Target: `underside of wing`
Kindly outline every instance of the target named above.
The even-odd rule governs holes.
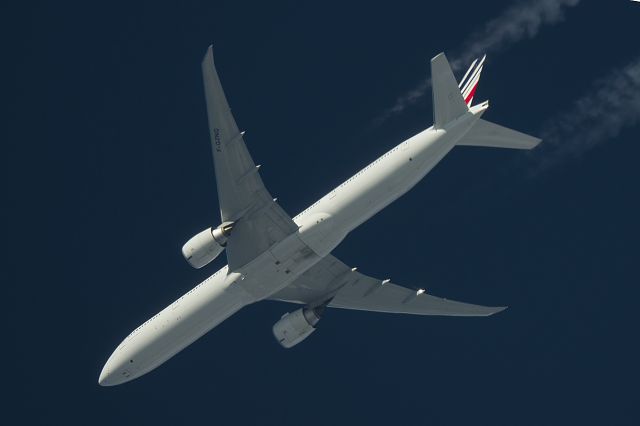
[[[254,163],[244,142],[244,132],[240,132],[228,104],[214,64],[212,47],[210,45],[202,63],[202,68],[208,119],[221,217],[222,222],[235,222],[233,230],[228,240],[226,251],[229,265],[232,270],[249,262],[272,245],[298,229],[291,218],[275,201],[264,185],[259,173],[259,167]]]
[[[360,273],[349,267],[333,256],[329,255],[294,281],[291,285],[272,296],[271,300],[277,300],[312,305],[320,304],[330,299],[329,307],[380,312],[423,315],[464,316],[487,316],[502,311],[506,307],[488,307],[449,300],[433,296],[421,289],[412,289],[397,285],[387,280],[376,279]]]
[[[463,316],[488,316],[501,311],[506,307],[490,307],[459,302],[429,295],[423,289],[415,290],[367,277],[370,281],[359,285],[347,286],[340,290],[328,306],[339,308],[380,312],[422,315]]]

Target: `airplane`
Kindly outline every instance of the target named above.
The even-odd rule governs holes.
[[[456,146],[476,146],[531,149],[540,143],[540,139],[492,123],[481,118],[489,105],[487,101],[472,105],[486,56],[474,62],[458,84],[443,52],[431,59],[434,122],[432,126],[401,143],[368,165],[293,218],[285,212],[265,187],[259,173],[259,167],[251,158],[224,94],[214,63],[212,46],[208,47],[202,63],[206,105],[221,218],[221,224],[196,234],[182,248],[183,257],[194,268],[203,268],[225,251],[228,264],[219,270],[131,332],[110,355],[99,376],[99,386],[113,386],[139,378],[162,364],[245,306],[263,300],[285,301],[303,306],[293,312],[285,313],[271,329],[281,347],[291,348],[313,334],[326,308],[335,308],[403,314],[457,316],[488,316],[501,311],[506,307],[489,307],[448,300],[428,294],[424,289],[410,289],[384,279],[370,277],[343,263],[331,253],[350,232],[412,188]]]

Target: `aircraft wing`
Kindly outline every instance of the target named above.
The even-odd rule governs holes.
[[[244,132],[240,132],[229,107],[214,64],[212,46],[209,46],[202,63],[203,77],[207,110],[220,210],[222,222],[234,221],[235,225],[232,233],[228,240],[226,251],[229,265],[232,270],[249,262],[272,245],[297,230],[297,226],[290,217],[275,201],[262,182],[258,169],[248,151],[243,139]]]
[[[488,307],[449,300],[433,296],[422,290],[410,289],[393,283],[388,280],[381,280],[364,275],[349,267],[332,255],[328,255],[298,278],[290,285],[272,296],[269,300],[274,300],[313,305],[322,303],[327,300],[333,298],[328,307],[381,312],[423,315],[464,316],[488,316],[506,309],[506,307]]]

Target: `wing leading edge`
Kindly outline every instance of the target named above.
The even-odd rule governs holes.
[[[274,244],[297,230],[297,226],[286,212],[277,204],[263,184],[258,169],[250,155],[243,139],[244,132],[240,132],[228,104],[214,64],[213,51],[210,45],[203,59],[202,66],[207,112],[214,164],[221,218],[222,222],[231,221],[236,222],[233,231],[228,241],[226,250],[229,266],[232,270],[247,263]]]
[[[302,275],[286,288],[275,294],[269,299],[274,300],[313,305],[321,303],[332,298],[328,306],[338,308],[379,312],[424,315],[459,316],[488,316],[506,309],[506,307],[490,307],[454,301],[433,296],[428,294],[423,290],[413,290],[393,283],[388,280],[381,280],[360,273],[349,267],[333,256],[329,255]]]

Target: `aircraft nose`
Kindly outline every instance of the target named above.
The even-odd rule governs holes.
[[[98,384],[101,386],[114,386],[123,383],[127,378],[123,379],[120,374],[118,374],[119,368],[112,366],[113,363],[110,359],[104,366],[102,370],[98,379]]]
[[[98,380],[98,384],[101,386],[111,386],[112,384],[112,375],[107,363],[103,368],[101,372]]]
[[[106,362],[98,378],[98,384],[101,386],[112,386],[119,385],[134,379],[137,375],[139,368],[134,362],[133,356],[119,347]]]
[[[105,364],[101,372],[97,383],[101,386],[113,386],[118,385],[127,381],[130,379],[130,373],[125,369],[123,370],[122,362],[119,362],[118,357],[114,358],[113,354]]]

